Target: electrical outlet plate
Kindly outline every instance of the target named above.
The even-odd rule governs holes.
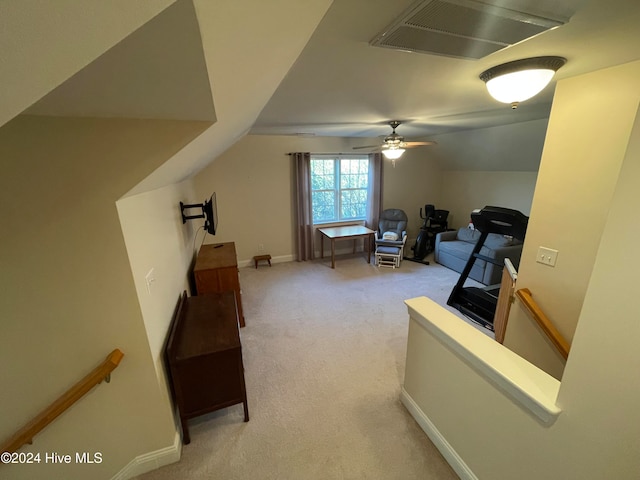
[[[546,265],[554,267],[556,263],[557,259],[558,251],[550,248],[540,246],[538,250],[537,255],[536,262]]]

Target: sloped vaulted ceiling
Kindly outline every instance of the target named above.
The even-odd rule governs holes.
[[[6,88],[0,89],[0,126],[23,112],[36,115],[137,118],[205,121],[210,127],[168,159],[128,193],[132,195],[181,181],[197,172],[245,135],[306,44],[333,0],[269,0],[240,0],[232,2],[214,2],[210,0],[150,0],[143,2],[124,0],[75,0],[46,3],[40,11],[36,3],[8,0],[0,3],[0,25],[0,49],[8,53],[0,64],[0,74]]]
[[[124,39],[29,108],[24,113],[57,116],[93,117],[110,117],[215,121],[215,112],[198,23],[193,4],[188,0],[180,0]]]
[[[2,81],[0,92],[0,126],[6,123],[98,57],[118,42],[175,2],[175,0],[147,0],[143,2],[132,2],[128,0],[93,0],[54,2],[38,2],[19,0],[3,0],[0,4],[0,50],[2,54],[0,65],[0,77]]]
[[[217,120],[214,124],[128,193],[132,195],[187,178],[202,169],[247,133],[264,107],[287,74],[332,3],[332,0],[268,0],[247,0],[228,2],[214,2],[210,0],[194,0],[214,99]]]

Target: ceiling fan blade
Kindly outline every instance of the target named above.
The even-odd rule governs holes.
[[[352,147],[354,150],[359,149],[367,149],[376,148],[380,148],[380,147],[379,143],[378,145],[360,146],[356,147]]]
[[[425,146],[434,145],[438,143],[434,141],[410,141],[408,142],[404,142],[405,144],[404,146],[409,148],[419,146]]]
[[[392,133],[384,138],[381,145],[374,145],[353,147],[354,150],[361,149],[375,149],[378,151],[393,150],[399,148],[412,148],[422,146],[427,146],[436,144],[436,141],[405,141],[403,136],[397,134],[395,130],[402,123],[398,121],[392,121],[388,124],[392,127]]]

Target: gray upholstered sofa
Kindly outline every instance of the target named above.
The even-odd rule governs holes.
[[[523,246],[521,241],[511,237],[490,233],[480,252],[481,255],[500,261],[500,266],[495,265],[477,258],[468,277],[487,285],[500,283],[503,262],[505,258],[509,258],[517,270]],[[461,228],[457,231],[448,231],[437,234],[435,246],[435,261],[440,264],[458,272],[462,272],[480,236],[480,232],[469,228]]]

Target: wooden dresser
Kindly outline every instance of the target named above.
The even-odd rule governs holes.
[[[244,404],[244,422],[248,421],[249,417],[236,304],[233,292],[210,294],[188,297],[185,291],[180,299],[172,324],[165,350],[165,354],[170,374],[173,397],[179,411],[182,427],[184,444],[190,443],[188,419],[240,403]]]
[[[225,243],[202,245],[198,253],[194,269],[194,274],[197,294],[214,293],[233,291],[235,295],[238,313],[240,327],[245,327],[245,322],[241,298],[241,290],[239,281],[236,251],[234,242],[229,242]]]

